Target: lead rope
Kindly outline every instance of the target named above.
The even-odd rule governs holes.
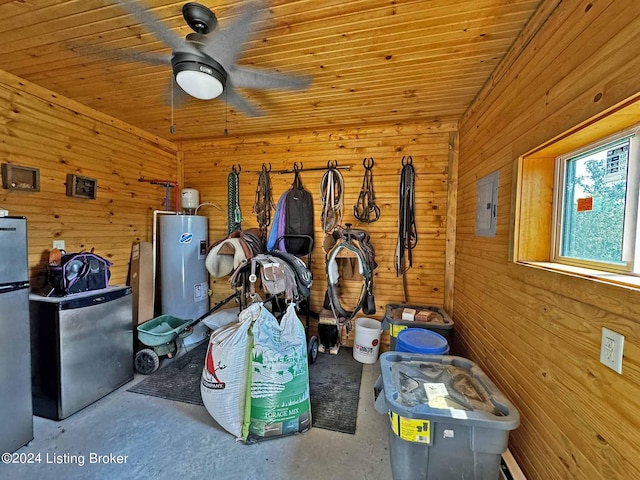
[[[342,223],[342,213],[344,182],[343,177],[337,169],[337,160],[334,165],[333,161],[328,163],[328,169],[324,174],[321,180],[320,187],[321,202],[322,206],[321,222],[324,233],[330,233]]]
[[[365,170],[362,187],[358,197],[357,203],[354,207],[354,217],[361,222],[369,224],[378,220],[380,216],[380,209],[375,202],[375,194],[373,186],[373,174],[374,158],[365,158],[363,161],[363,166]]]
[[[418,238],[415,220],[415,171],[412,164],[413,161],[411,156],[403,157],[400,186],[399,203],[398,230],[398,238],[395,257],[395,267],[397,276],[403,275],[403,290],[405,304],[408,300],[406,272],[412,267],[412,250],[417,244]],[[408,267],[406,264],[408,260]]]
[[[234,164],[231,171],[228,176],[228,235],[241,228],[242,216],[239,203],[239,175],[241,168],[239,165],[237,170]]]
[[[271,223],[271,211],[275,206],[273,201],[270,177],[269,172],[271,169],[271,163],[268,171],[264,162],[259,176],[256,191],[255,201],[253,207],[253,211],[256,215],[257,220],[264,239],[268,238],[267,229]]]

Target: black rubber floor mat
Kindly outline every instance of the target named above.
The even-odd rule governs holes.
[[[145,379],[126,391],[198,405],[203,405],[200,390],[200,383],[204,361],[209,342],[207,341],[182,356],[177,358],[170,364],[150,375]]]
[[[310,392],[312,416],[312,425],[316,427],[351,434],[355,434],[362,369],[362,364],[356,361],[352,355],[352,349],[342,347],[337,355],[319,353],[316,363],[310,366]]]
[[[318,354],[316,363],[309,366],[310,386],[310,395],[313,427],[321,428],[351,434],[355,434],[362,368],[362,364],[353,359],[352,349],[342,347],[338,355]],[[203,344],[154,373],[126,391],[197,405],[203,405],[200,392],[200,383],[208,342]]]

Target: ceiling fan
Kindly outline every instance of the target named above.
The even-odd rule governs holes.
[[[187,2],[182,9],[183,17],[194,32],[189,34],[183,39],[172,31],[138,0],[115,0],[119,5],[143,24],[172,50],[172,54],[159,54],[128,49],[110,49],[97,45],[75,45],[73,50],[86,53],[154,64],[170,65],[176,82],[186,94],[201,100],[220,98],[251,116],[259,116],[263,113],[239,93],[236,88],[303,90],[312,83],[309,77],[237,65],[236,61],[250,35],[256,31],[258,21],[266,10],[264,1],[247,2],[240,7],[232,22],[223,28],[217,28],[217,18],[209,8],[196,2]]]

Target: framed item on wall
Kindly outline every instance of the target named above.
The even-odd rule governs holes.
[[[37,192],[40,190],[39,173],[39,169],[30,167],[21,166],[9,163],[2,163],[1,167],[2,177],[2,184],[3,188],[13,190],[30,191]]]
[[[66,195],[72,197],[90,199],[95,199],[97,191],[97,180],[92,178],[80,176],[73,174],[67,174],[66,189]]]

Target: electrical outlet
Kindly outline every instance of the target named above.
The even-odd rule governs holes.
[[[603,328],[602,331],[600,357],[600,362],[620,374],[622,374],[622,364],[624,341],[624,336],[606,328]]]
[[[65,241],[63,240],[54,240],[53,243],[53,248],[55,248],[61,250],[65,250]]]

